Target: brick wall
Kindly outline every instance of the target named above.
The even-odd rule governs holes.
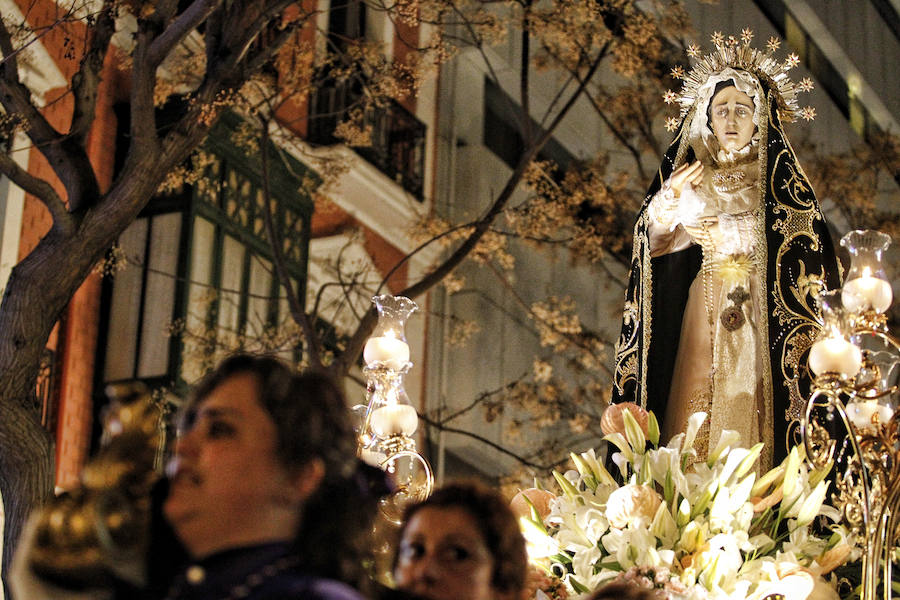
[[[74,484],[87,457],[92,429],[93,411],[92,399],[97,339],[100,320],[100,302],[101,276],[92,272],[73,297],[67,311],[61,361],[60,399],[57,431],[56,480],[58,487],[68,487]],[[88,153],[102,189],[109,188],[113,175],[117,121],[113,112],[116,90],[122,91],[123,87],[113,57],[108,55],[99,90],[95,121],[88,139]]]
[[[92,427],[93,408],[92,403],[94,368],[99,321],[100,277],[92,273],[77,291],[67,308],[61,331],[57,328],[47,345],[57,352],[57,376],[59,380],[56,416],[56,485],[67,488],[74,484],[87,457]],[[97,115],[88,142],[88,152],[102,189],[108,186],[113,176],[116,122],[112,109],[116,96],[126,90],[111,54],[107,61],[98,95]],[[31,251],[50,228],[51,220],[46,207],[31,195],[25,197],[19,255],[20,259]],[[46,93],[47,105],[44,114],[56,129],[66,131],[72,111],[72,100],[64,88]],[[64,191],[46,160],[38,150],[31,149],[28,168],[31,173],[52,182],[57,192],[65,198]],[[49,37],[44,41],[48,51],[57,57],[60,67],[67,76],[78,62],[62,58],[61,41]]]

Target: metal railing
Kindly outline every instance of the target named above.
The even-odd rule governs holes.
[[[371,128],[371,145],[353,148],[359,155],[376,167],[420,201],[423,199],[424,167],[424,157],[426,126],[396,101],[390,100],[387,106],[379,108],[368,108],[364,115],[363,125]],[[317,88],[310,98],[310,114],[308,134],[308,141],[315,144],[330,145],[344,142],[334,135],[337,126],[354,106],[358,105],[361,92],[352,82],[330,82]]]

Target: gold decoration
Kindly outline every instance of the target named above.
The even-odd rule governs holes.
[[[103,447],[83,469],[80,486],[49,501],[37,515],[33,544],[28,548],[27,563],[37,575],[66,587],[90,587],[104,584],[115,576],[140,584],[143,577],[143,561],[149,540],[150,491],[159,476],[156,465],[163,434],[160,408],[140,384],[117,384],[106,389],[112,401],[104,425]]]
[[[796,85],[786,73],[798,64],[800,60],[796,54],[791,54],[781,64],[772,55],[781,44],[776,38],[770,38],[765,53],[749,46],[753,36],[751,29],[743,29],[739,40],[732,36],[725,37],[721,32],[715,32],[710,38],[716,50],[700,58],[700,49],[692,44],[688,49],[688,55],[698,61],[695,65],[683,78],[684,83],[678,101],[681,106],[680,115],[682,119],[695,103],[700,89],[711,76],[719,73],[728,67],[749,72],[767,85],[775,94],[777,100],[779,115],[783,121],[792,122],[800,118],[810,120],[815,117],[815,110],[810,107],[800,109],[797,100],[798,92],[812,90],[812,82],[807,78]],[[681,72],[681,68],[677,67],[672,72]]]
[[[717,269],[719,275],[725,283],[732,285],[744,282],[748,278],[753,266],[752,260],[749,256],[742,254],[730,255],[718,264]],[[736,289],[744,290],[740,286]],[[731,299],[731,293],[727,296]],[[743,300],[749,299],[749,295],[748,297]]]

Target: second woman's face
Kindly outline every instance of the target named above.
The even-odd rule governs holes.
[[[474,519],[463,508],[437,507],[425,507],[416,512],[405,527],[399,547],[394,576],[399,589],[415,594],[426,600],[489,600],[500,597],[492,584],[494,560]]]
[[[216,551],[239,546],[290,538],[295,530],[298,511],[294,479],[276,457],[276,426],[260,402],[255,376],[245,373],[229,377],[200,402],[194,420],[176,443],[175,466],[169,494],[164,505],[164,512],[182,541],[194,556],[201,557]]]
[[[732,151],[744,148],[751,140],[756,127],[753,122],[754,106],[752,98],[735,87],[729,86],[718,92],[711,101],[711,111],[712,129],[722,149]]]

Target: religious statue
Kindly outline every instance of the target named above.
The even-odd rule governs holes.
[[[811,80],[794,84],[785,73],[799,61],[793,54],[782,64],[771,55],[779,45],[773,38],[765,54],[749,46],[753,34],[745,30],[740,41],[714,34],[715,52],[703,57],[694,45],[688,51],[698,62],[689,73],[677,66],[672,74],[685,80],[680,94],[668,91],[664,100],[680,103],[682,120],[669,119],[667,126],[676,131],[635,223],[632,263],[614,372],[613,402],[632,401],[654,412],[660,420],[664,440],[684,430],[688,417],[699,410],[710,414],[698,438],[698,449],[716,445],[721,430],[738,430],[745,446],[764,441],[763,466],[786,454],[792,423],[800,418],[809,378],[803,358],[820,330],[815,296],[823,286],[834,290],[840,283],[832,242],[815,196],[781,125],[798,117],[813,118],[813,108],[798,108],[796,93],[811,89]]]

